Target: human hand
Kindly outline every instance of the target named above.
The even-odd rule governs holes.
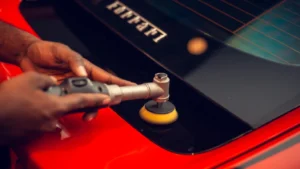
[[[5,144],[12,141],[15,141],[20,138],[24,138],[29,135],[47,131],[51,131],[55,130],[59,118],[75,110],[83,108],[91,108],[106,105],[110,102],[110,98],[108,96],[100,94],[73,94],[65,96],[60,96],[50,95],[42,90],[56,84],[55,80],[49,76],[33,72],[28,72],[13,78],[0,84],[0,106],[1,110],[0,117],[0,144]]]
[[[112,75],[104,70],[96,66],[84,58],[78,53],[74,51],[66,45],[60,43],[45,41],[40,40],[35,42],[30,45],[24,55],[19,58],[19,65],[23,71],[34,71],[45,74],[53,76],[60,82],[64,80],[65,78],[75,76],[88,76],[91,80],[98,81],[103,83],[112,84],[116,84],[122,86],[131,85],[135,85],[135,83],[128,81]]]

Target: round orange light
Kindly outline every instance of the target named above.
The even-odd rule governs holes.
[[[208,45],[205,39],[198,37],[192,39],[188,42],[187,47],[187,49],[190,54],[194,55],[198,55],[202,54],[207,50],[208,46]]]

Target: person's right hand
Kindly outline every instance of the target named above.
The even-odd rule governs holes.
[[[73,94],[65,96],[58,96],[47,94],[43,90],[52,85],[56,84],[56,80],[49,76],[33,72],[28,72],[11,79],[0,84],[0,144],[5,144],[9,142],[15,141],[21,138],[24,138],[32,134],[36,134],[47,131],[54,131],[59,118],[68,113],[78,109],[84,108],[97,107],[103,105],[107,105],[110,101],[108,96],[100,94]]]

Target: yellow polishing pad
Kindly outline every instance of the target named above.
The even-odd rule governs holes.
[[[159,125],[167,125],[172,123],[176,121],[178,117],[178,114],[175,108],[174,109],[173,111],[164,114],[154,113],[156,112],[151,112],[148,110],[147,110],[145,106],[143,106],[140,111],[140,117],[145,121],[152,124]]]

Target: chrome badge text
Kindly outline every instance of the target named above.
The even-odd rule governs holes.
[[[114,12],[117,15],[122,19],[126,20],[129,24],[133,24],[136,25],[136,29],[140,32],[142,32],[145,36],[150,37],[151,37],[154,42],[157,43],[159,42],[166,37],[167,37],[167,34],[156,26],[154,25],[144,18],[119,1],[115,1],[115,2],[111,4],[106,6],[107,9]]]

